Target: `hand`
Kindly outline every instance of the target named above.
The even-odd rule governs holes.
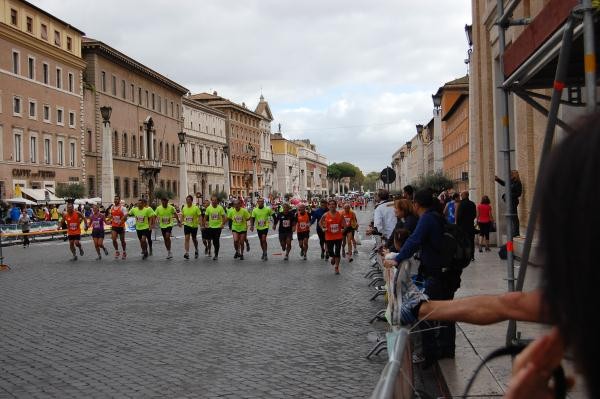
[[[553,328],[550,334],[540,337],[523,350],[520,354],[516,356],[513,366],[513,375],[509,384],[509,389],[505,397],[509,399],[550,399],[554,397],[554,392],[548,385],[554,369],[559,366],[564,354],[564,346],[557,328]]]
[[[395,267],[399,264],[394,260],[384,260],[384,267],[389,268]]]

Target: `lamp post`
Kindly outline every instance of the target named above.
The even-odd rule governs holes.
[[[224,190],[228,197],[229,197],[230,193],[230,186],[231,188],[230,182],[229,161],[229,146],[224,144],[223,149],[223,153],[224,157],[223,162],[224,176],[225,186]]]
[[[253,164],[253,177],[252,194],[251,199],[252,205],[254,205],[255,201],[255,193],[257,189],[257,169],[256,167],[257,157],[256,155],[252,155],[251,159]]]
[[[440,88],[437,93],[432,95],[434,123],[433,136],[434,165],[433,168],[435,172],[440,172],[443,168],[443,161],[442,138],[441,111],[442,93]]]
[[[100,111],[103,120],[102,141],[102,168],[101,193],[102,203],[106,208],[112,203],[115,194],[113,160],[113,148],[112,135],[110,121],[112,110],[111,106],[101,106]]]
[[[185,146],[186,134],[183,130],[178,133],[178,137],[180,145],[179,149],[180,153],[179,178],[179,198],[180,204],[183,204],[187,195],[188,184],[187,179],[187,167]]]

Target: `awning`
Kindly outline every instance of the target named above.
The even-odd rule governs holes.
[[[45,189],[41,189],[21,188],[21,192],[23,196],[26,196],[35,201],[39,203],[50,204],[60,204],[64,203],[64,200],[60,198],[55,196],[54,194],[49,191]]]

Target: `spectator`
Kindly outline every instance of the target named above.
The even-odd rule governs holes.
[[[397,220],[394,230],[394,232],[398,231],[399,229],[408,230],[409,233],[412,233],[416,227],[418,219],[414,212],[412,202],[406,199],[398,199],[394,201],[394,209]],[[398,252],[401,248],[396,245],[396,241],[392,238],[388,239],[386,246],[390,251]]]
[[[26,205],[26,211],[31,221],[35,220],[34,219],[34,214],[33,210],[30,205]]]
[[[454,193],[451,197],[451,201],[445,202],[445,197],[439,201],[444,205],[443,213],[448,223],[455,224],[455,214],[456,206],[460,200],[460,196],[458,193]]]
[[[510,177],[509,187],[511,195],[512,210],[514,214],[513,219],[513,226],[512,237],[518,236],[520,233],[520,224],[518,216],[518,211],[519,199],[522,194],[522,185],[519,174],[518,170],[512,170]],[[505,180],[500,179],[497,175],[494,180],[502,186],[505,186]],[[506,201],[505,194],[502,194],[503,201]]]
[[[471,243],[471,248],[473,248],[473,252],[474,254],[475,243],[474,245],[475,231],[474,223],[477,216],[476,211],[476,207],[475,203],[470,200],[468,191],[464,191],[460,195],[461,199],[456,208],[455,213],[456,224],[460,226],[467,235],[468,233]],[[473,261],[475,260],[473,255]]]
[[[20,218],[19,217],[18,223],[21,227],[22,233],[24,233],[23,238],[23,248],[29,247],[30,243],[29,236],[28,234],[30,231],[31,224],[32,220],[25,208],[26,207],[23,207]]]
[[[403,189],[403,198],[407,199],[412,201],[414,196],[414,188],[410,185],[406,185]]]
[[[477,222],[479,229],[479,252],[483,252],[481,251],[485,243],[485,250],[490,252],[489,243],[489,236],[491,228],[493,222],[492,209],[490,200],[488,196],[484,195],[481,200],[480,204],[477,205],[476,216]]]
[[[15,224],[18,223],[22,213],[22,209],[16,205],[13,204],[9,212],[10,218],[11,223]]]
[[[51,220],[54,221],[58,221],[59,219],[59,213],[58,209],[56,205],[53,205],[50,212],[51,214]]]
[[[389,198],[389,191],[382,189],[377,192],[377,197],[379,201],[375,207],[374,216],[373,227],[367,230],[367,234],[371,234],[382,235],[382,239],[386,242],[388,238],[392,236],[397,220],[394,210],[393,204]]]

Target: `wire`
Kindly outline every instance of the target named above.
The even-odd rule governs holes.
[[[400,124],[400,122],[389,122],[387,123],[366,124],[364,125],[350,125],[346,126],[328,127],[311,128],[305,129],[298,129],[286,130],[286,132],[303,132],[307,131],[326,130],[340,129],[353,128],[361,127],[378,126],[389,125]]]

